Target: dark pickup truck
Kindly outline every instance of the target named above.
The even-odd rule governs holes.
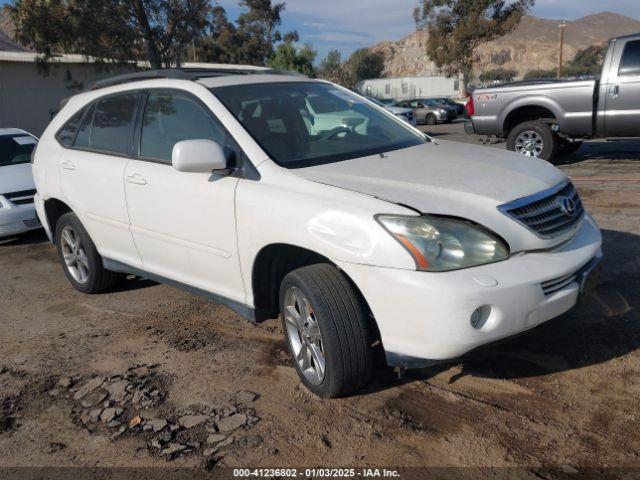
[[[467,106],[471,118],[465,127],[468,133],[494,136],[506,139],[507,148],[522,154],[552,161],[555,156],[574,152],[586,138],[640,137],[640,33],[612,39],[604,59],[601,77],[587,80],[570,80],[518,82],[474,91]]]

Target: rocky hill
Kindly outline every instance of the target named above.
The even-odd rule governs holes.
[[[543,19],[528,15],[521,23],[515,31],[500,39],[482,46],[479,50],[478,72],[499,68],[516,70],[520,76],[533,69],[553,69],[557,65],[559,20]],[[610,12],[604,12],[584,17],[567,23],[565,34],[564,61],[571,61],[578,50],[588,46],[601,44],[616,36],[640,32],[640,21]],[[429,34],[425,31],[417,31],[397,42],[383,42],[372,47],[373,51],[381,52],[385,58],[385,76],[407,76],[437,74],[437,67],[426,57],[425,46]]]
[[[17,44],[13,39],[15,31],[15,28],[6,8],[0,8],[0,51],[24,51],[25,49]]]

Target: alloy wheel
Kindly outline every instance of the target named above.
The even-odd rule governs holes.
[[[291,346],[294,358],[305,377],[311,383],[317,385],[321,384],[325,376],[326,362],[321,331],[313,309],[303,292],[298,287],[291,287],[286,290],[284,301],[284,308],[285,330]]]
[[[67,225],[62,230],[60,239],[62,252],[67,270],[74,280],[79,283],[83,284],[87,282],[89,277],[89,263],[87,255],[81,243],[80,235],[71,227]]]
[[[525,131],[521,133],[516,137],[515,146],[515,151],[526,156],[535,157],[540,157],[544,148],[544,141],[541,135],[537,131]]]

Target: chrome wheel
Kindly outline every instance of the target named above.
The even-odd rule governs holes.
[[[544,141],[541,135],[537,131],[525,131],[521,133],[516,137],[515,146],[515,151],[526,156],[539,157],[542,153],[544,146]]]
[[[312,307],[301,290],[296,287],[289,287],[285,293],[284,306],[285,331],[290,343],[295,360],[307,380],[313,384],[318,385],[322,383],[325,375],[326,365],[321,332]]]
[[[81,284],[86,283],[89,277],[89,263],[87,255],[81,244],[80,237],[76,231],[71,226],[65,226],[61,232],[60,245],[67,270],[74,280]]]

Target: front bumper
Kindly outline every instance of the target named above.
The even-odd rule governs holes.
[[[456,119],[457,118],[457,114],[456,113],[452,111],[448,111],[442,112],[436,110],[434,113],[435,114],[438,121],[443,122],[452,121]]]
[[[415,127],[417,124],[415,117],[413,114],[409,115],[405,114],[397,114],[396,116],[402,120],[410,124],[410,125]]]
[[[458,357],[480,346],[523,332],[564,313],[573,307],[577,302],[581,288],[580,276],[553,293],[545,295],[542,284],[580,272],[601,256],[601,234],[592,218],[588,215],[572,241],[553,251],[516,254],[506,261],[453,272],[434,273],[348,264],[338,264],[360,288],[377,322],[389,365],[415,367]],[[480,307],[483,319],[478,329],[471,325],[471,315]]]
[[[35,211],[34,204],[16,205],[13,204],[3,196],[0,196],[0,238],[8,237],[25,233],[29,231],[43,228],[38,219]]]

